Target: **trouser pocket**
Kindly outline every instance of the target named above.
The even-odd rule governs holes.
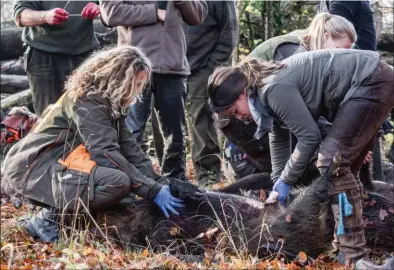
[[[82,202],[88,209],[89,205],[89,201],[93,199],[90,193],[90,191],[94,189],[94,183],[92,188],[91,185],[90,176],[88,173],[71,169],[68,169],[61,164],[57,164],[54,168],[52,176],[52,188],[53,196],[56,208],[61,209],[71,210],[86,209],[82,206]]]

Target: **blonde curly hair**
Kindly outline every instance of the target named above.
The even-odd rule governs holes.
[[[65,90],[74,101],[86,95],[99,94],[103,97],[108,99],[111,105],[111,111],[113,116],[118,116],[122,109],[126,109],[139,95],[148,84],[151,72],[151,62],[143,53],[139,48],[131,46],[125,45],[117,47],[104,49],[93,54],[86,60],[74,71],[65,84]],[[141,81],[137,75],[143,70],[146,74],[146,79]]]

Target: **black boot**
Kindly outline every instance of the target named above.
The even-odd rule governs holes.
[[[58,235],[59,229],[56,221],[57,219],[57,212],[53,209],[43,208],[37,213],[27,222],[26,227],[27,232],[34,238],[39,238],[41,242],[56,242],[58,239]]]

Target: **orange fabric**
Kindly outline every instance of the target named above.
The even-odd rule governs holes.
[[[61,164],[69,169],[71,169],[91,174],[91,172],[96,165],[95,161],[91,160],[91,156],[83,145],[81,144],[70,153],[64,161],[60,159],[57,161]]]

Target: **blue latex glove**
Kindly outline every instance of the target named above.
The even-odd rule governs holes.
[[[284,204],[288,196],[290,191],[291,185],[285,183],[282,178],[279,178],[275,183],[273,187],[273,190],[279,193],[279,195],[277,199],[282,205]]]
[[[177,198],[172,196],[168,185],[163,185],[161,189],[157,194],[154,199],[154,201],[161,209],[164,213],[167,218],[169,218],[169,215],[168,210],[170,210],[173,214],[178,215],[180,213],[176,211],[174,207],[184,207],[184,204],[182,204],[183,200]]]

